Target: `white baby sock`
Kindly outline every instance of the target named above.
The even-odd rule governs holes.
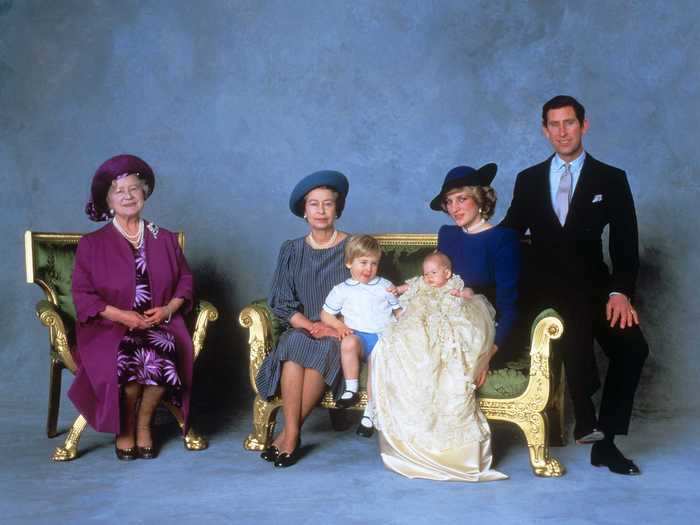
[[[351,398],[353,394],[357,392],[359,385],[359,379],[345,379],[345,392],[341,395],[340,399],[347,399]]]
[[[361,422],[362,426],[370,427],[373,425],[374,417],[374,407],[372,402],[368,401],[367,407],[365,408]]]

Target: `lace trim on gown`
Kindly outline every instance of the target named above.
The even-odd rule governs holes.
[[[485,417],[479,409],[473,383],[475,370],[479,357],[492,347],[495,333],[494,309],[484,297],[479,295],[467,300],[450,295],[450,291],[462,289],[464,285],[461,277],[453,275],[445,286],[438,288],[429,287],[419,276],[408,281],[409,289],[400,299],[405,310],[398,322],[388,327],[373,353],[373,374],[377,374],[373,391],[378,414],[377,427],[382,431],[405,442],[435,451],[458,448],[471,443],[478,443],[489,439],[490,431]]]

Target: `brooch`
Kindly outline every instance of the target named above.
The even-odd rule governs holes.
[[[158,226],[152,223],[148,223],[147,228],[151,233],[152,234],[154,239],[157,239],[159,228]]]

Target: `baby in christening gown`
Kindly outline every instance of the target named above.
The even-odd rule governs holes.
[[[423,276],[413,278],[398,289],[404,310],[397,323],[390,325],[376,345],[371,357],[373,373],[371,378],[375,409],[375,425],[379,433],[380,451],[385,467],[410,478],[463,481],[487,481],[505,479],[506,475],[491,469],[492,458],[489,427],[476,398],[475,375],[481,370],[495,339],[494,309],[482,295],[465,299],[464,284],[460,277],[452,274],[449,257],[436,251],[423,261]]]

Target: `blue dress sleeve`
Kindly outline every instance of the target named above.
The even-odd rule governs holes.
[[[274,315],[284,323],[288,323],[289,319],[296,313],[302,310],[301,303],[298,299],[293,278],[294,273],[293,262],[293,256],[294,250],[292,241],[285,241],[281,247],[276,268],[273,277],[268,303]]]
[[[513,230],[504,228],[504,233],[495,251],[494,266],[494,274],[496,283],[496,309],[498,317],[498,325],[496,329],[495,344],[501,347],[514,327],[517,317],[518,284],[521,265],[519,240],[517,233]]]
[[[437,249],[439,251],[445,253],[447,253],[445,235],[445,225],[441,226],[438,232]]]

